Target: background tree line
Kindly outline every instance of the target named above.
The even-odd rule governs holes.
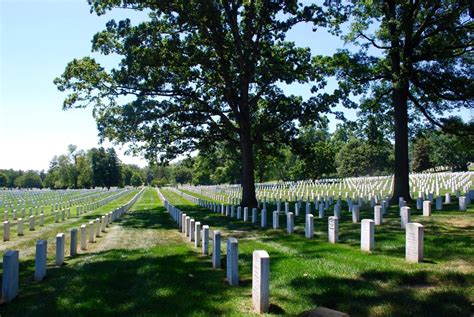
[[[31,170],[25,172],[12,170],[0,170],[0,187],[38,188],[64,189],[69,188],[84,188],[124,186],[139,186],[143,184],[142,170],[138,166],[132,165],[122,164],[113,148],[104,149],[103,147],[86,150],[78,150],[75,145],[69,145],[67,153],[54,156],[50,162],[49,170],[39,172]]]

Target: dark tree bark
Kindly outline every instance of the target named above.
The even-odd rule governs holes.
[[[408,134],[408,105],[409,83],[405,73],[410,70],[403,67],[401,55],[403,49],[404,59],[411,57],[410,39],[406,39],[404,47],[402,48],[400,44],[397,26],[396,5],[395,1],[388,1],[388,11],[391,21],[389,28],[391,39],[390,59],[391,63],[393,90],[392,96],[394,112],[395,134],[395,154],[393,194],[390,203],[398,205],[399,197],[403,197],[405,201],[411,202],[409,182]],[[411,34],[410,30],[404,30]]]
[[[252,143],[249,109],[248,104],[241,104],[240,121],[240,130],[239,128],[240,140],[241,166],[241,175],[242,195],[241,206],[251,208],[258,207],[255,190],[254,164],[253,141]],[[246,93],[243,93],[244,97],[246,97]]]
[[[241,143],[240,141],[242,166],[241,173],[242,197],[241,206],[246,207],[252,208],[257,207],[257,203],[255,191],[254,166],[253,150],[253,146],[250,140],[250,132],[241,131],[241,136]]]

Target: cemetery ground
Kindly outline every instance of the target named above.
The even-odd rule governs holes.
[[[304,213],[295,219],[295,233],[287,235],[285,216],[280,216],[280,229],[264,228],[216,213],[195,205],[170,190],[162,189],[163,194],[169,202],[204,225],[209,225],[211,231],[217,229],[222,232],[222,269],[212,269],[210,256],[206,256],[180,233],[154,189],[148,187],[126,216],[112,224],[107,233],[75,257],[66,257],[66,265],[59,268],[54,266],[54,251],[49,249],[47,277],[41,282],[33,282],[34,254],[25,254],[20,246],[20,294],[14,301],[0,306],[0,316],[34,316],[81,315],[85,316],[124,315],[189,316],[252,315],[251,281],[252,255],[253,250],[266,250],[270,256],[270,314],[295,316],[304,311],[319,306],[340,310],[354,316],[469,316],[473,313],[474,291],[474,208],[471,203],[466,212],[457,211],[454,203],[442,211],[434,211],[432,217],[424,217],[413,207],[412,222],[420,222],[425,226],[424,261],[418,264],[405,262],[405,230],[400,228],[398,207],[393,206],[385,216],[383,225],[375,227],[375,251],[368,253],[360,251],[360,223],[353,224],[346,205],[342,205],[339,227],[339,244],[327,243],[327,218],[314,220],[314,239],[304,238]],[[228,237],[236,237],[239,245],[239,285],[234,287],[228,285],[225,278],[225,242]],[[373,219],[373,212],[366,208],[361,210],[361,219]],[[275,207],[270,205],[266,209],[272,211]],[[48,246],[54,249],[54,242]],[[187,192],[196,197],[200,195]],[[113,208],[108,205],[101,208]]]

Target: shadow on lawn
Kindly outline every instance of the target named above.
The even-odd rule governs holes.
[[[168,316],[195,316],[224,315],[230,313],[225,306],[218,304],[226,301],[228,288],[225,282],[225,270],[212,270],[208,257],[200,257],[184,245],[168,245],[164,244],[150,250],[132,250],[118,249],[75,256],[74,263],[58,268],[48,264],[47,278],[41,282],[33,282],[34,260],[20,261],[20,294],[12,303],[0,306],[0,316],[56,316],[60,315],[81,316],[128,316],[145,315]],[[131,212],[118,221],[125,227],[172,230],[177,227],[162,206],[151,210],[139,210]]]
[[[473,276],[468,277],[458,273],[450,273],[433,276],[433,272],[423,271],[411,273],[387,270],[370,270],[362,273],[358,279],[341,278],[330,276],[311,278],[296,278],[291,281],[291,286],[296,289],[305,289],[305,295],[317,306],[327,307],[349,313],[352,317],[359,316],[367,316],[376,312],[384,312],[383,316],[470,316],[471,305],[468,296],[450,287],[468,286],[473,280]],[[435,286],[447,286],[434,290],[430,290]]]
[[[170,251],[171,255],[152,253],[148,255],[128,250],[112,250],[94,254],[94,261],[64,266],[60,268],[49,267],[47,277],[42,283],[31,282],[33,261],[21,262],[21,287],[19,295],[11,304],[0,306],[0,315],[5,316],[56,316],[60,315],[83,316],[124,316],[147,315],[172,316],[203,315],[221,315],[229,313],[218,304],[225,296],[224,271],[211,269],[208,261],[198,257],[191,251],[180,250],[180,254]],[[30,269],[24,269],[26,265]]]

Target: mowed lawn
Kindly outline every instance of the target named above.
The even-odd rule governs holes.
[[[161,191],[169,201],[198,221],[222,232],[222,270],[211,269],[210,256],[203,256],[199,249],[185,239],[163,207],[154,189],[147,189],[128,214],[110,228],[108,233],[88,252],[82,253],[73,259],[67,258],[65,267],[53,268],[54,257],[50,254],[47,278],[42,282],[32,282],[34,263],[31,258],[20,262],[20,296],[11,303],[0,307],[0,316],[56,316],[60,315],[81,316],[181,316],[252,315],[251,284],[251,263],[253,250],[266,250],[270,256],[270,314],[295,316],[304,311],[319,306],[341,310],[353,316],[471,316],[474,294],[474,211],[472,207],[465,214],[458,211],[435,212],[429,220],[416,214],[411,219],[425,224],[425,263],[409,264],[404,259],[404,230],[400,229],[396,209],[392,208],[384,224],[375,228],[375,252],[368,254],[361,251],[359,246],[360,224],[352,224],[348,211],[341,212],[340,243],[335,245],[327,243],[327,217],[323,220],[315,219],[315,238],[311,240],[304,239],[303,214],[296,219],[296,232],[289,236],[284,229],[265,229],[211,212],[195,205],[168,190]],[[240,284],[236,287],[228,286],[225,279],[225,241],[231,235],[239,240],[239,264]],[[360,218],[373,218],[367,210],[363,210]],[[287,225],[283,215],[279,220],[282,228]],[[270,211],[267,222],[271,225]]]

